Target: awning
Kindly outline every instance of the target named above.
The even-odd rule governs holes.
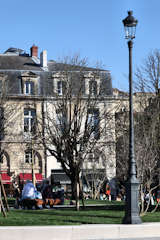
[[[20,180],[20,181],[24,181],[24,182],[28,180],[32,181],[32,173],[21,173],[19,174]],[[35,173],[36,182],[40,182],[44,179],[43,178],[41,173]]]
[[[52,170],[51,172],[52,176],[51,174],[52,181],[55,183],[66,184],[71,184],[71,182],[69,178],[66,174],[66,173],[60,170]]]
[[[32,182],[32,174],[30,173],[20,173],[19,178],[20,176],[20,181],[24,181],[31,180]]]
[[[3,184],[12,184],[11,179],[11,177],[6,173],[1,173],[1,176]]]
[[[35,173],[36,181],[38,182],[42,182],[43,178],[41,173]]]

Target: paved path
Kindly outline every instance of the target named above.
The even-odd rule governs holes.
[[[0,240],[45,240],[43,239],[52,240],[119,240],[160,240],[160,223],[145,223],[137,225],[113,224],[98,224],[74,226],[37,226],[30,227],[32,226],[19,227],[21,226],[13,227],[0,227]]]
[[[123,240],[160,240],[160,237],[155,237],[157,238],[152,237],[154,238],[127,238],[123,239]],[[122,240],[122,239],[118,238],[119,239],[95,239],[98,240]],[[94,239],[93,238],[93,240],[94,240]]]

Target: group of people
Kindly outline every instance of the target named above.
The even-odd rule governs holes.
[[[15,207],[18,208],[25,199],[30,199],[28,200],[37,199],[43,199],[45,201],[47,199],[53,198],[53,194],[51,185],[50,185],[48,180],[44,181],[42,185],[41,186],[36,188],[32,182],[33,181],[27,180],[24,186],[22,191],[17,187],[15,190],[15,196],[16,200]]]
[[[116,181],[116,179],[112,179],[110,182],[106,183],[105,190],[102,190],[100,194],[100,200],[104,200],[115,201],[115,200],[120,201],[125,200],[125,189],[123,185],[118,185]]]
[[[145,205],[149,204],[151,205],[155,205],[160,202],[160,190],[158,190],[154,192],[150,192],[146,190],[141,196],[141,201],[145,201],[144,202]]]

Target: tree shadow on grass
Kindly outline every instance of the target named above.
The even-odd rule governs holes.
[[[65,213],[67,212],[61,213],[57,212],[57,210],[53,211],[42,210],[38,211],[40,210],[20,210],[21,213],[26,214],[41,215],[52,216],[54,215],[58,217],[58,216],[61,217],[85,217],[98,218],[119,219],[123,217],[121,216],[116,216],[107,214],[107,213],[102,215],[94,214],[88,214],[84,212],[81,211],[77,212],[78,211],[71,212]]]

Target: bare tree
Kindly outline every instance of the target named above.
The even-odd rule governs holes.
[[[48,98],[44,102],[44,127],[45,131],[43,139],[43,143],[46,149],[57,161],[61,163],[62,168],[71,180],[72,197],[77,200],[77,208],[78,210],[78,205],[80,182],[80,175],[84,161],[88,158],[89,155],[97,146],[100,151],[112,136],[111,129],[107,133],[107,126],[110,126],[113,116],[112,110],[107,101],[109,101],[107,96],[111,95],[110,74],[103,70],[87,68],[86,59],[80,60],[78,56],[73,58],[69,58],[69,64],[68,59],[63,62],[62,69],[54,74],[54,83],[57,82],[57,88],[54,89],[54,97]]]
[[[152,117],[150,115],[150,121],[151,126],[150,127],[147,131],[148,132],[148,136],[151,136],[150,142],[148,138],[148,156],[151,155],[150,158],[152,162],[152,167],[153,163],[158,166],[157,167],[156,172],[154,168],[155,175],[159,170],[159,162],[157,162],[160,156],[160,152],[159,149],[160,143],[159,139],[160,137],[159,104],[159,98],[160,76],[160,52],[157,48],[155,50],[148,54],[142,65],[138,68],[137,67],[136,76],[136,83],[135,81],[136,90],[142,92],[146,100],[147,106],[148,104],[147,110],[149,109],[150,113]],[[152,144],[153,139],[154,137],[154,144]],[[153,157],[153,153],[154,151],[154,155]],[[152,168],[151,166],[151,170],[152,172]],[[147,147],[147,142],[146,145]]]
[[[14,103],[10,102],[10,98],[8,93],[10,88],[10,86],[8,86],[8,82],[7,75],[0,73],[0,174],[5,170],[6,172],[6,169],[9,174],[9,167],[7,163],[6,154],[6,149],[10,143],[6,138],[8,131],[11,126],[11,120],[15,114],[17,109],[15,109],[13,104]],[[1,194],[2,196],[3,194],[6,203],[7,205],[5,206],[8,206],[7,201],[5,189],[3,184],[3,180],[1,175],[0,178],[0,211],[2,210],[4,217],[5,215],[5,209],[3,203]]]
[[[138,112],[134,112],[135,147],[135,157],[137,165],[137,176],[140,182],[140,192],[141,210],[141,214],[145,214],[148,210],[150,205],[150,199],[145,205],[145,195],[147,191],[151,199],[153,193],[159,186],[159,180],[158,178],[159,170],[158,136],[157,131],[158,133],[159,114],[157,98],[153,98],[143,111]],[[117,114],[117,120],[119,131],[117,127],[117,134],[118,138],[117,143],[117,165],[118,177],[124,181],[126,180],[123,176],[127,176],[128,168],[125,163],[128,163],[128,141],[129,137],[128,124],[128,112],[124,112],[126,113]],[[142,106],[142,98],[138,98],[140,106]],[[143,92],[142,94],[146,102]]]
[[[158,90],[160,86],[160,51],[157,49],[155,49],[155,50],[148,54],[148,55],[141,66],[137,68],[135,75],[136,76],[135,87],[136,91],[147,92],[151,92],[158,93]]]
[[[94,199],[99,199],[100,194],[100,190],[103,189],[104,183],[108,181],[108,179],[106,175],[106,156],[103,150],[101,149],[100,151],[99,149],[95,147],[94,151],[88,155],[88,158],[84,161],[83,166],[83,176],[82,176],[86,182],[87,187],[87,191],[88,191],[90,196]],[[109,148],[109,144],[108,142],[108,146]]]

